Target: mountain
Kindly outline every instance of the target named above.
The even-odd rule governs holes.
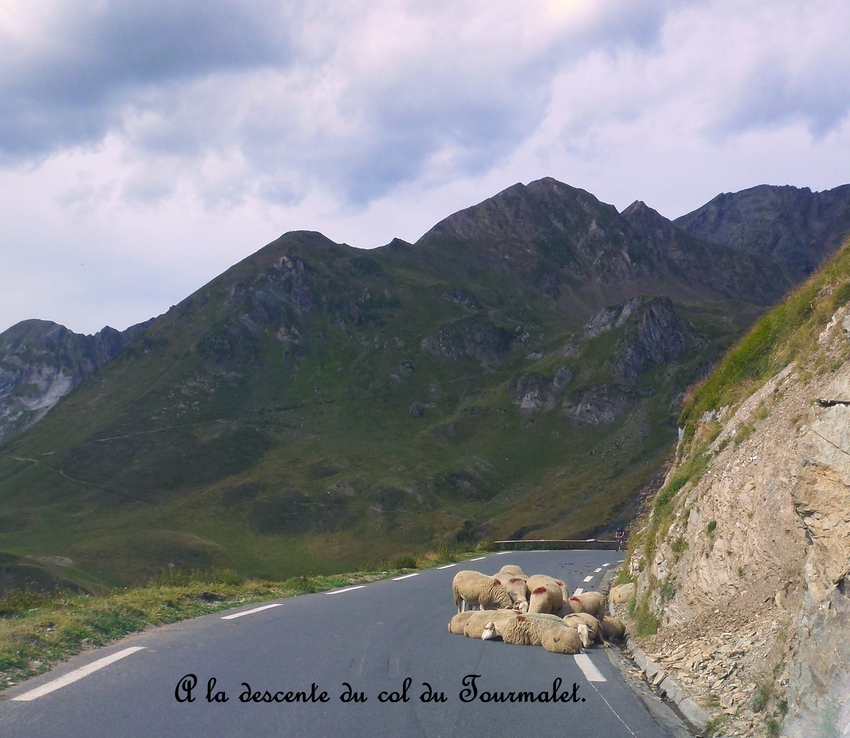
[[[14,555],[60,556],[108,584],[138,581],[171,564],[184,568],[230,567],[259,576],[345,570],[426,544],[512,537],[585,537],[630,519],[639,492],[655,484],[677,436],[676,415],[682,394],[753,321],[794,282],[772,256],[700,240],[638,202],[621,213],[582,190],[548,179],[516,186],[440,222],[413,245],[399,240],[367,252],[336,243],[315,232],[291,232],[239,263],[158,318],[38,423],[0,448],[0,549]]]
[[[850,248],[848,244],[765,317],[731,350],[707,380],[692,391],[680,417],[685,432],[676,459],[650,509],[635,525],[627,568],[638,586],[633,606],[647,635],[641,642],[707,711],[723,722],[723,733],[746,735],[838,735],[847,727],[850,687],[850,523],[847,512],[850,498],[850,340]]]
[[[95,335],[87,336],[76,334],[55,323],[39,320],[28,320],[17,324],[0,335],[0,443],[24,431],[43,417],[54,404],[122,350],[127,343],[140,335],[149,323],[138,324],[121,333],[107,326]]]
[[[720,194],[702,207],[675,220],[675,224],[692,235],[713,243],[720,243],[745,253],[766,256],[780,266],[789,279],[796,283],[810,274],[841,245],[850,228],[850,184],[820,192],[813,192],[807,188],[762,185],[735,193]]]

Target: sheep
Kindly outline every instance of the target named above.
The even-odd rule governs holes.
[[[613,617],[605,616],[601,622],[601,629],[602,637],[607,640],[612,640],[616,641],[623,640],[626,634],[626,627],[621,619]]]
[[[604,617],[607,609],[607,605],[605,596],[598,592],[585,592],[579,595],[575,595],[569,598],[568,602],[573,612],[583,612],[592,614],[601,621]]]
[[[463,635],[465,625],[472,615],[477,611],[469,610],[455,614],[449,622],[448,629],[450,633]]]
[[[525,579],[521,577],[515,576],[507,580],[503,585],[511,596],[515,603],[514,608],[520,611],[527,611],[528,607],[528,603],[529,593]]]
[[[495,576],[498,577],[520,577],[527,580],[527,577],[519,566],[507,564],[503,566]]]
[[[525,582],[529,592],[529,602],[528,613],[543,613],[556,614],[563,606],[563,592],[557,580],[545,575],[534,575]]]
[[[500,622],[491,621],[487,624],[481,637],[484,641],[500,636],[507,643],[518,645],[541,645],[549,651],[563,653],[579,653],[582,647],[581,638],[576,630],[566,625],[561,619],[549,614],[538,613],[529,615],[520,614],[513,618]]]
[[[596,618],[588,613],[573,613],[565,616],[562,619],[565,624],[578,630],[582,635],[582,644],[586,647],[597,641],[603,642],[601,635],[601,624]]]
[[[466,610],[468,606],[471,610],[477,607],[481,609],[512,608],[514,604],[514,600],[498,579],[489,577],[479,572],[468,570],[458,571],[452,583],[453,598],[459,613]]]
[[[462,631],[464,636],[477,639],[481,639],[485,629],[491,623],[504,623],[520,615],[516,610],[498,609],[496,610],[474,611],[472,617],[469,618],[464,626]]]

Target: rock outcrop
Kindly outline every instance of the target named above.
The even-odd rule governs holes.
[[[40,320],[27,320],[19,323],[0,334],[0,443],[24,431],[38,421],[62,398],[123,349],[126,344],[140,335],[149,323],[139,324],[121,332],[107,326],[95,335],[79,335],[58,324]]]

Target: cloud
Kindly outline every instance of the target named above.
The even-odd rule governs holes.
[[[149,202],[170,196],[179,179],[198,189],[212,203],[255,196],[293,203],[318,184],[331,188],[345,201],[359,207],[418,177],[478,176],[516,148],[545,116],[556,73],[592,49],[630,44],[639,49],[656,43],[669,10],[689,3],[671,1],[654,3],[575,0],[542,0],[518,6],[508,0],[425,3],[420,0],[320,3],[309,7],[259,0],[199,4],[191,0],[139,0],[91,5],[71,0],[56,0],[39,13],[17,4],[18,23],[0,24],[0,103],[0,160],[10,164],[32,161],[75,146],[97,147],[109,135],[120,137],[128,163],[140,170],[124,194]],[[229,185],[218,181],[211,188],[196,173],[228,158],[240,162]],[[171,182],[154,180],[165,169]]]

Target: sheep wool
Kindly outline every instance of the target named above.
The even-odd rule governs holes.
[[[605,616],[601,622],[601,631],[603,639],[618,641],[624,639],[626,634],[626,627],[623,621],[617,618]]]
[[[499,579],[489,577],[479,572],[468,570],[458,571],[452,582],[453,599],[457,608],[457,612],[462,612],[468,609],[478,608],[488,610],[500,608],[511,609],[514,604],[514,600]]]
[[[448,629],[450,633],[463,635],[465,626],[470,617],[476,613],[476,611],[470,610],[468,611],[461,612],[453,616],[448,625]]]
[[[582,612],[591,614],[601,621],[604,617],[607,609],[607,604],[605,596],[598,592],[584,592],[584,593],[570,597],[568,601],[570,606],[574,612],[578,613]]]
[[[498,609],[496,610],[473,611],[472,617],[468,619],[462,631],[465,636],[481,640],[486,627],[492,623],[504,623],[520,615],[516,610]]]
[[[482,639],[486,640],[501,636],[504,642],[516,645],[542,645],[543,634],[549,631],[562,629],[567,630],[568,626],[559,618],[553,615],[541,614],[528,615],[520,614],[513,618],[502,623],[493,621],[488,623],[482,635]]]
[[[534,575],[526,581],[529,593],[528,613],[543,613],[556,614],[564,606],[563,595],[557,579],[544,575]]]

